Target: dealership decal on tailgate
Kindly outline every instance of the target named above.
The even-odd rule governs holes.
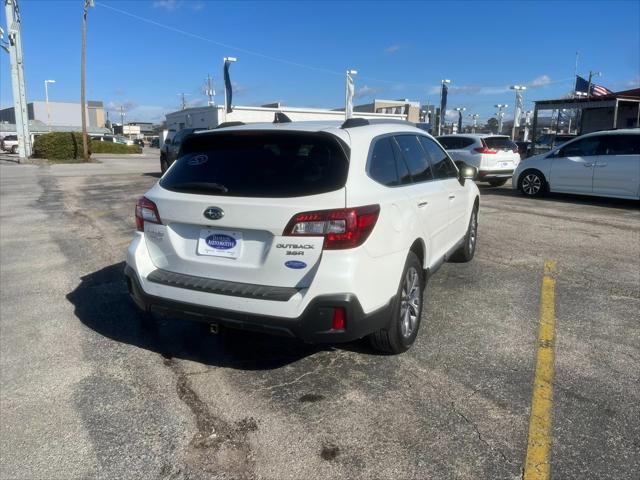
[[[242,244],[242,232],[225,231],[209,229],[201,229],[200,236],[198,242],[197,253],[201,255],[218,256],[232,258],[237,258],[240,256]]]

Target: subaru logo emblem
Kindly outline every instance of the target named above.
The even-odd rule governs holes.
[[[204,217],[211,220],[217,220],[221,219],[224,215],[224,211],[218,207],[214,207],[212,206],[213,207],[208,207],[203,213]]]

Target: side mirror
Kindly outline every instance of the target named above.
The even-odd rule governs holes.
[[[459,168],[459,173],[458,177],[461,184],[464,185],[467,179],[471,180],[475,180],[477,178],[478,172],[477,168],[473,166],[467,165],[469,164],[465,164]]]

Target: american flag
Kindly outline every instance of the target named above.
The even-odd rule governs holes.
[[[595,96],[603,96],[613,94],[613,92],[604,87],[600,85],[594,84],[592,84],[592,95]]]
[[[600,85],[592,83],[591,85],[590,94],[592,96],[601,96],[610,95],[614,93],[608,89]],[[589,82],[581,76],[576,76],[575,92],[587,92],[589,86]]]

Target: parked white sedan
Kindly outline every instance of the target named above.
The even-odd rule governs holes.
[[[521,162],[513,174],[512,181],[513,187],[518,189],[528,196],[539,196],[549,191],[555,192],[601,196],[630,199],[640,199],[640,129],[623,129],[607,131],[595,132],[578,137],[547,153],[531,157]]]

